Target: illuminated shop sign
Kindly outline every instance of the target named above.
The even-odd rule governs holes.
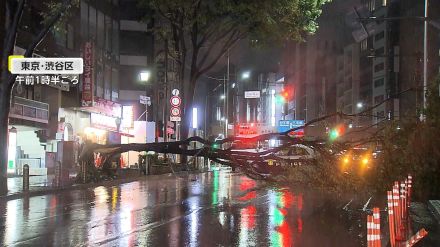
[[[133,110],[133,106],[123,106],[123,113],[121,127],[124,128],[132,128],[133,126],[134,117]]]
[[[116,118],[94,113],[91,113],[91,126],[97,128],[113,131],[117,131],[117,129]]]

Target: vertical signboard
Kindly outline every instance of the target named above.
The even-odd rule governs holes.
[[[93,46],[92,42],[86,42],[84,45],[83,55],[84,57],[84,71],[83,76],[82,95],[82,99],[81,103],[83,107],[86,107],[93,106],[93,96],[94,74],[94,57]]]

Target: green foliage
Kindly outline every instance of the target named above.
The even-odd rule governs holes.
[[[354,169],[347,172],[342,171],[338,158],[322,152],[315,164],[296,167],[289,170],[287,177],[289,183],[296,185],[302,185],[308,188],[316,189],[332,193],[341,196],[346,193],[352,194],[353,193],[359,194],[368,191],[364,190],[367,186],[368,181],[371,175],[368,171],[359,172],[358,170]]]
[[[77,0],[67,0],[65,1],[46,1],[44,4],[45,9],[39,14],[44,18],[42,22],[43,26],[50,25],[51,18],[56,15],[62,15],[54,25],[52,30],[56,33],[65,33],[67,32],[66,28],[66,24],[73,15],[74,17],[75,11],[72,9],[79,7],[81,1]]]
[[[425,112],[427,119],[428,122],[433,125],[439,126],[440,122],[440,74],[435,81],[429,85],[427,96],[428,101],[427,102],[427,108]]]
[[[314,33],[317,28],[316,20],[321,13],[321,6],[329,0],[242,0],[238,1],[234,0],[198,0],[139,0],[139,5],[143,7],[147,7],[165,17],[165,21],[172,25],[178,25],[190,32],[196,23],[199,34],[205,34],[213,30],[219,33],[230,29],[243,31],[252,40],[258,40],[263,42],[267,42],[293,40],[299,40],[307,34]]]
[[[425,112],[426,116],[426,120],[422,122],[415,120],[402,121],[389,126],[384,132],[383,145],[383,162],[378,172],[378,181],[377,185],[378,189],[388,186],[395,180],[402,179],[409,173],[413,175],[414,179],[414,189],[416,197],[421,200],[425,200],[440,197],[440,100],[438,89],[440,77],[429,86],[427,96],[428,104]]]
[[[302,183],[311,186],[342,193],[350,192],[379,193],[384,196],[386,191],[390,190],[394,181],[401,181],[410,173],[413,177],[413,194],[416,200],[422,201],[440,198],[440,98],[439,93],[440,77],[429,86],[427,97],[428,103],[425,111],[426,120],[421,122],[417,119],[405,119],[387,122],[384,130],[378,134],[379,146],[382,152],[369,171],[363,174],[355,173],[346,174],[337,169],[339,160],[334,157],[329,157],[319,160],[316,168],[308,167],[297,169],[292,169],[289,174],[290,181]],[[332,150],[338,149],[329,145]],[[342,150],[347,149],[343,146]]]

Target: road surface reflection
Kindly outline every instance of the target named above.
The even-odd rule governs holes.
[[[1,201],[0,240],[3,246],[195,246],[358,246],[357,238],[349,236],[338,215],[322,212],[332,208],[325,206],[320,197],[305,192],[284,188],[263,187],[260,183],[241,175],[223,171],[215,171],[207,173],[173,176],[152,176],[140,181],[109,187],[103,186],[85,190],[73,190],[51,195],[39,196],[8,201]]]

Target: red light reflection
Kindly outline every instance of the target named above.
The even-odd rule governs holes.
[[[278,231],[281,235],[282,241],[282,246],[289,246],[287,247],[293,246],[293,241],[291,233],[291,230],[289,224],[288,225],[287,221],[283,221],[283,223],[278,227]]]
[[[253,229],[255,226],[255,221],[256,221],[255,217],[257,210],[255,206],[250,205],[243,209],[241,211],[242,227],[248,229]]]
[[[302,211],[303,207],[303,195],[301,194],[298,195],[297,207],[299,211]]]
[[[303,222],[301,217],[299,216],[298,215],[297,221],[298,229],[298,233],[302,233],[303,229]]]
[[[251,189],[255,187],[256,186],[256,182],[254,180],[246,179],[242,179],[242,180],[240,184],[240,190],[243,191]]]
[[[256,191],[252,191],[243,196],[238,199],[241,201],[245,201],[250,200],[256,198]]]

